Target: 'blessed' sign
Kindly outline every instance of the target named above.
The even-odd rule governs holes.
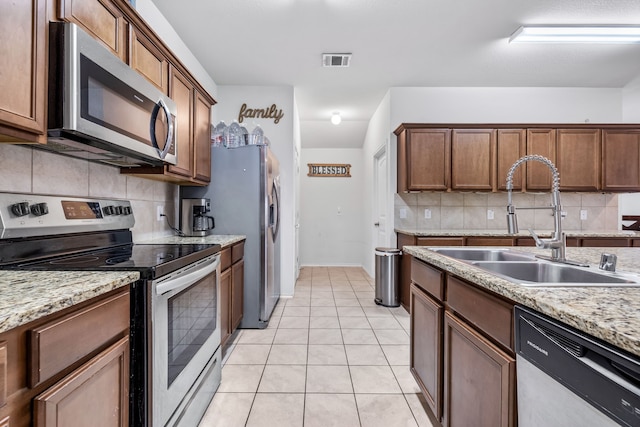
[[[308,164],[309,171],[308,172],[308,176],[315,177],[351,177],[350,172],[351,164]]]

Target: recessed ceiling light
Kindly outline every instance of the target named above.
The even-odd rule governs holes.
[[[510,43],[600,43],[619,44],[640,43],[640,26],[624,25],[595,25],[591,26],[573,25],[555,25],[543,26],[522,26],[512,34],[509,40]]]
[[[341,116],[339,112],[334,112],[331,117],[331,123],[335,125],[337,125],[341,123]]]

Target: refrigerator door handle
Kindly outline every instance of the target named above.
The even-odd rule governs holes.
[[[280,205],[279,184],[279,179],[277,176],[273,181],[272,194],[272,198],[273,202],[270,206],[270,226],[272,229],[274,239],[276,238],[279,230],[279,224],[280,220],[279,216],[280,212],[279,203]]]

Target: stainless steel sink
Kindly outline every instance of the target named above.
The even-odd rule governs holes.
[[[471,264],[486,271],[526,286],[610,286],[640,286],[639,279],[631,276],[617,273],[607,273],[589,270],[586,268],[541,261],[539,262],[472,262]]]
[[[508,249],[495,249],[479,248],[461,247],[459,248],[429,248],[430,250],[449,257],[464,261],[536,261],[535,255],[512,251]]]

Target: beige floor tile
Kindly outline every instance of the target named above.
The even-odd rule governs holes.
[[[315,307],[311,307],[310,314],[310,315],[315,317],[328,316],[337,316],[337,312],[335,307],[321,307],[313,306]]]
[[[410,345],[381,345],[382,349],[390,365],[410,365]]]
[[[340,328],[340,324],[337,316],[321,316],[323,317],[315,316],[310,317],[310,328],[315,329],[336,329]]]
[[[282,318],[282,317],[279,316],[275,317],[272,315],[269,320],[269,322],[266,329],[276,329],[278,326]]]
[[[355,290],[354,288],[354,292],[359,300],[366,300],[372,302],[374,301],[375,295],[374,291],[370,290]]]
[[[365,314],[362,308],[358,307],[337,307],[338,316],[343,317],[364,316],[365,316]]]
[[[396,319],[401,325],[405,331],[410,332],[410,318],[406,318],[400,317],[401,318],[396,317]]]
[[[266,365],[260,383],[258,390],[259,393],[304,393],[306,381],[306,365]]]
[[[344,317],[340,317],[339,320],[342,329],[371,329],[371,326],[369,322],[366,317],[350,317],[346,316]]]
[[[403,317],[406,318],[410,318],[410,315],[404,307],[400,306],[401,307],[397,307],[389,308],[389,310],[394,316],[399,318]]]
[[[333,298],[338,299],[357,299],[357,298],[354,292],[350,290],[348,291],[337,291],[334,286]]]
[[[305,364],[307,360],[307,345],[282,345],[274,344],[272,347],[268,357],[267,364],[279,364],[298,365]]]
[[[343,344],[342,334],[340,329],[309,329],[309,344]]]
[[[363,308],[370,307],[378,307],[378,304],[375,303],[375,300],[373,295],[369,296],[371,297],[358,297],[358,301]]]
[[[288,329],[278,328],[273,343],[276,344],[308,344],[308,329]]]
[[[334,299],[336,307],[360,307],[361,305],[358,299],[344,298],[338,298]]]
[[[372,330],[370,329],[342,329],[342,333],[343,339],[345,344],[379,344]]]
[[[416,427],[417,424],[409,407],[403,395],[356,394],[356,400],[361,423],[361,427]]]
[[[300,316],[309,316],[310,314],[310,307],[299,307],[294,306],[290,307],[285,307],[285,308],[282,315],[283,317]]]
[[[376,330],[373,330],[380,344],[384,345],[386,344],[405,345],[409,345],[409,335],[405,331],[401,329],[397,330],[385,329],[380,329]]]
[[[348,363],[350,366],[355,365],[388,365],[387,360],[380,346],[378,344],[374,345],[345,345],[345,349],[347,356]]]
[[[314,299],[333,299],[333,294],[332,290],[318,290],[314,289],[311,293],[311,298]]]
[[[250,344],[245,344],[243,345],[237,344],[229,356],[226,363],[229,364],[249,364],[254,365],[261,364],[265,364],[271,347],[270,345]]]
[[[311,301],[311,306],[314,307],[335,307],[335,303],[333,297],[329,298],[313,298],[312,296]]]
[[[407,402],[410,408],[419,427],[434,427],[434,425],[427,414],[428,405],[424,398],[421,394],[408,393],[404,395]]]
[[[309,317],[303,316],[292,316],[290,317],[283,317],[280,321],[279,328],[286,329],[305,329],[309,327]]]
[[[310,365],[307,368],[307,376],[306,393],[353,393],[353,389],[348,366],[332,366]]]
[[[309,345],[308,350],[308,356],[307,363],[310,365],[347,365],[347,360],[344,345],[340,344],[324,344],[320,345]]]
[[[218,392],[245,392],[254,393],[257,391],[264,368],[265,365],[234,365],[226,364],[222,370],[222,380]]]
[[[412,374],[408,365],[401,366],[391,366],[393,372],[398,382],[403,393],[420,393],[420,389],[417,384]]]
[[[244,427],[249,415],[250,410],[254,399],[255,393],[223,393],[218,391],[215,395],[200,423],[198,427]]]
[[[293,307],[309,307],[310,305],[311,298],[307,295],[308,296],[297,296],[296,294],[296,296],[292,298],[287,301],[286,307],[290,308]]]
[[[388,317],[368,317],[369,322],[374,330],[383,329],[403,329],[401,325],[395,317]]]
[[[401,393],[401,390],[391,368],[388,366],[349,366],[355,394],[356,393]]]
[[[239,344],[272,344],[276,331],[275,329],[268,329],[264,330],[258,329],[244,329],[242,333],[237,342]]]
[[[299,427],[303,425],[304,409],[304,394],[257,393],[246,425],[248,427]]]
[[[389,310],[389,308],[381,306],[374,306],[376,307],[370,306],[372,307],[363,307],[363,311],[364,311],[367,317],[384,317],[393,318],[393,316]]]
[[[358,427],[360,423],[354,396],[353,394],[307,394],[305,402],[305,412],[304,427]]]

